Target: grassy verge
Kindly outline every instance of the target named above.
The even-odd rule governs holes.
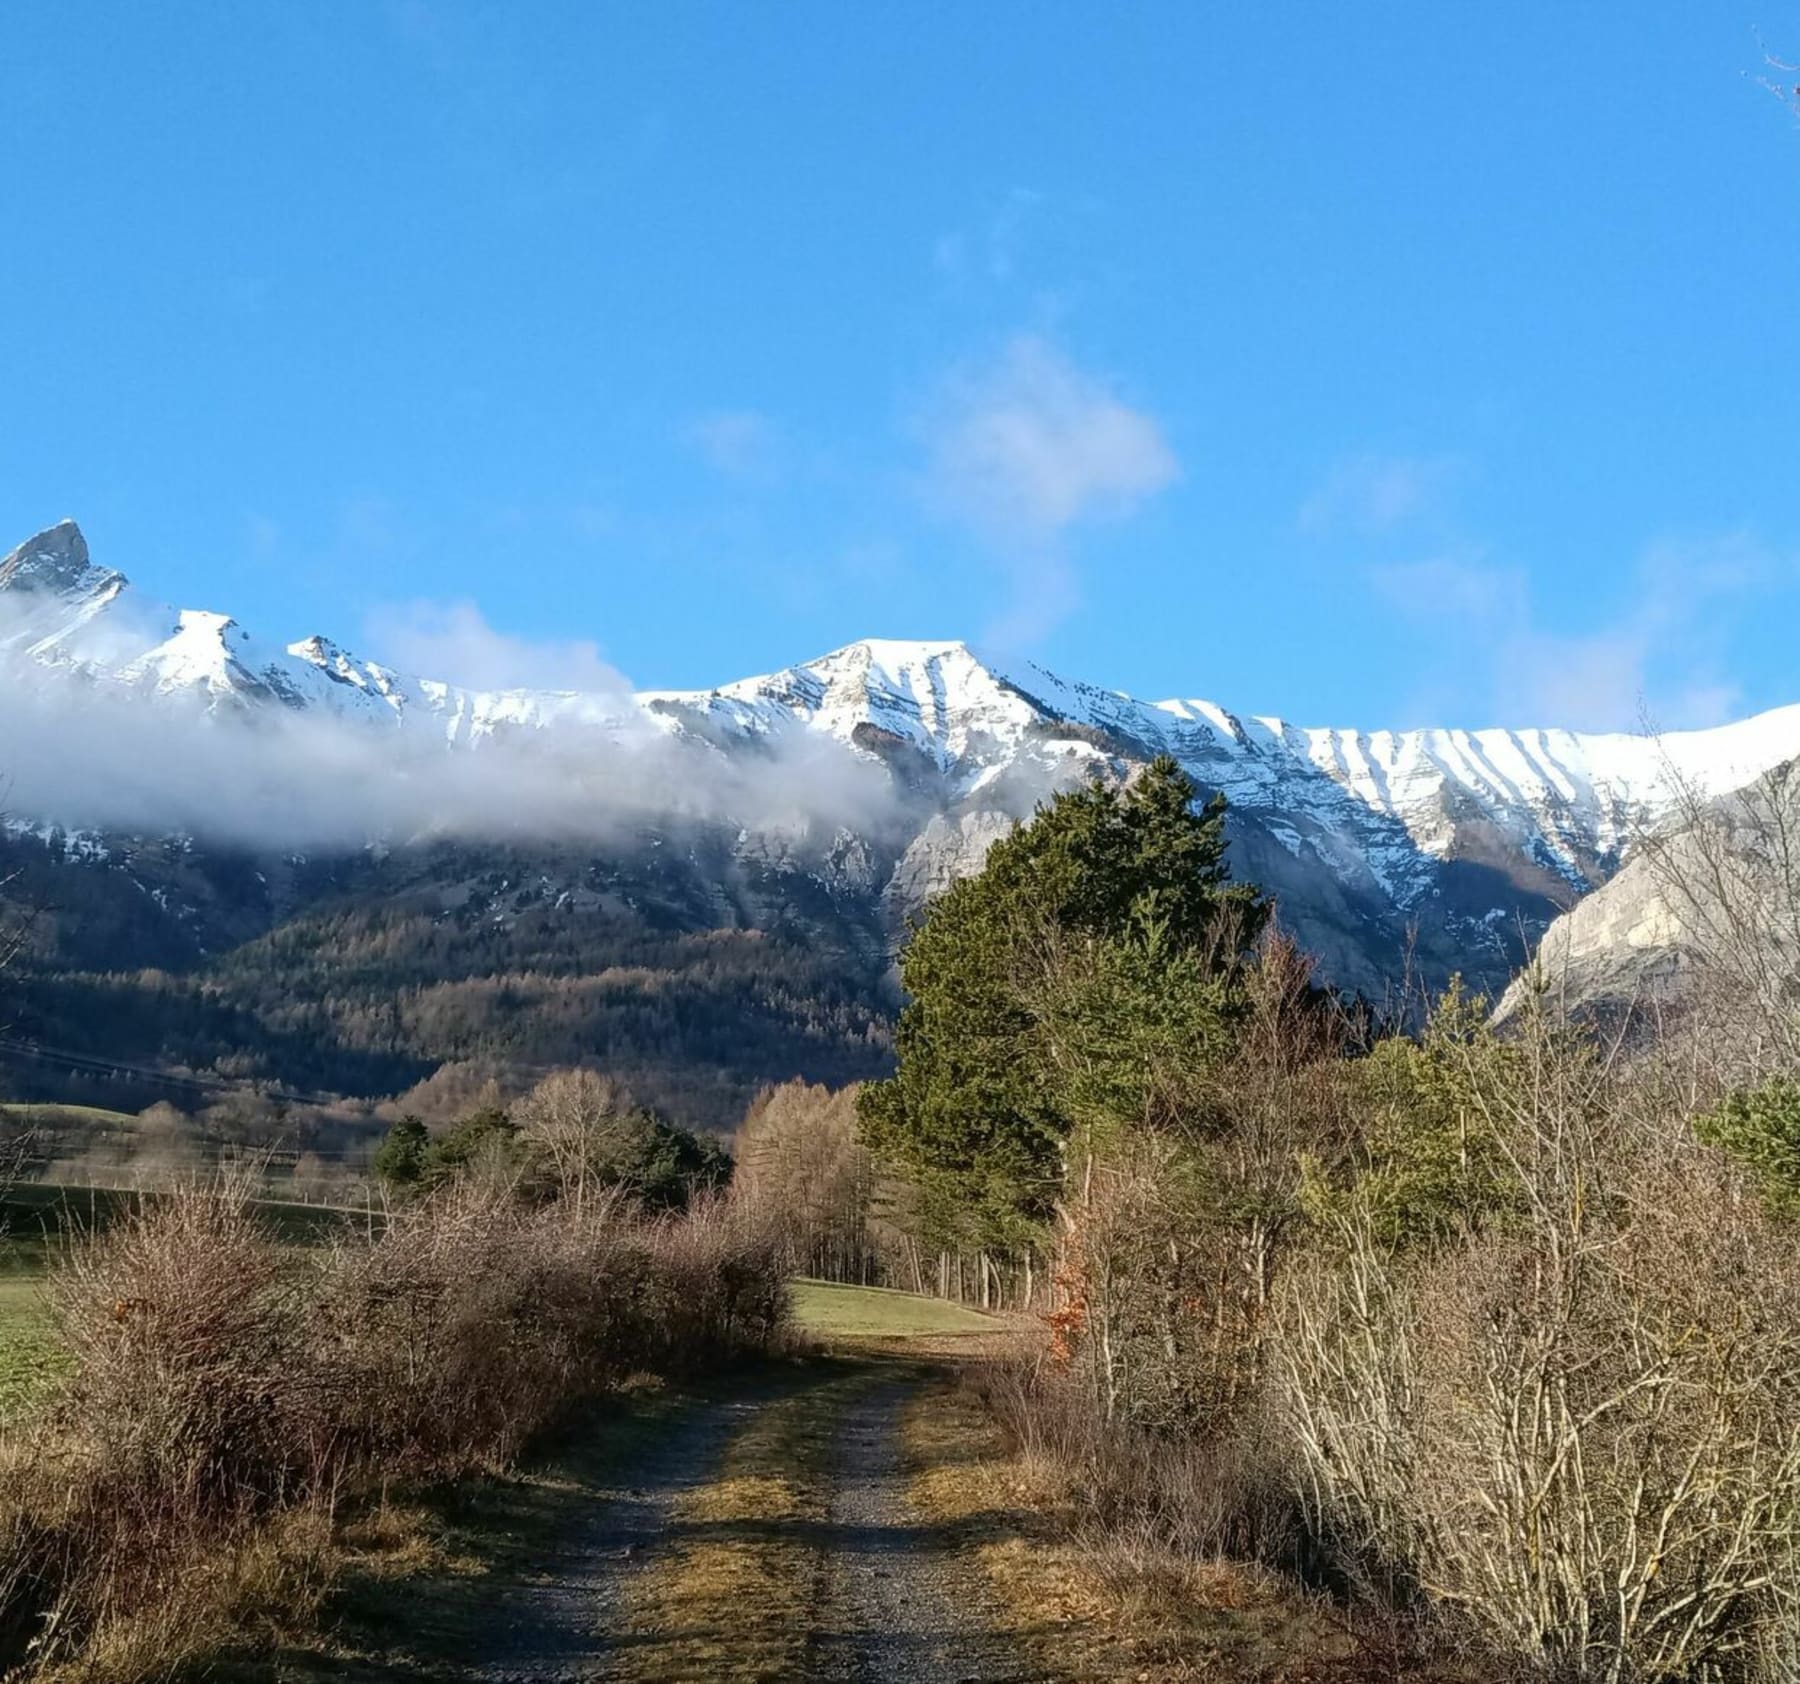
[[[55,1338],[50,1319],[46,1288],[47,1246],[41,1233],[0,1232],[0,1423],[19,1413],[46,1392],[66,1367],[66,1356]]]
[[[793,1284],[792,1313],[795,1326],[819,1339],[903,1338],[991,1334],[1004,1325],[997,1318],[945,1301],[901,1291],[801,1279]]]
[[[51,1327],[42,1281],[25,1274],[0,1274],[0,1423],[13,1416],[43,1395],[66,1369],[66,1357]]]
[[[1010,1450],[980,1397],[947,1379],[914,1397],[904,1419],[911,1501],[925,1520],[947,1532],[974,1557],[997,1594],[1004,1629],[1048,1671],[1091,1680],[1127,1678],[1154,1684],[1230,1678],[1233,1684],[1306,1680],[1310,1684],[1367,1684],[1402,1677],[1428,1684],[1473,1684],[1479,1675],[1402,1652],[1398,1634],[1352,1627],[1333,1608],[1260,1569],[1226,1561],[1199,1561],[1097,1532],[1085,1524],[1066,1475],[1033,1465]]]
[[[851,1390],[871,1383],[869,1371],[824,1365],[799,1389],[764,1408],[732,1441],[714,1478],[680,1498],[666,1543],[646,1573],[632,1582],[613,1635],[614,1652],[606,1675],[629,1684],[680,1684],[702,1678],[722,1684],[752,1684],[803,1677],[826,1563],[822,1529],[827,1519],[836,1428]]]

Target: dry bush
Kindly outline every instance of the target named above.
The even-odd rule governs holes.
[[[1517,1062],[1471,1069],[1471,1095],[1507,1156],[1517,1197],[1491,1221],[1420,1255],[1384,1246],[1352,1207],[1338,1216],[1336,1247],[1288,1280],[1275,1378],[1308,1518],[1338,1566],[1365,1594],[1428,1598],[1520,1663],[1549,1676],[1609,1680],[1752,1677],[1782,1618],[1776,1586],[1800,1535],[1800,1307],[1790,1241],[1773,1231],[1719,1159],[1695,1146],[1680,1117],[1641,1110],[1617,1071],[1540,1019],[1527,1025]]]
[[[303,1343],[339,1401],[339,1429],[358,1457],[413,1472],[456,1465],[490,1453],[504,1457],[540,1423],[543,1406],[533,1389],[546,1380],[541,1341],[522,1319],[552,1312],[529,1301],[532,1290],[545,1284],[542,1249],[524,1213],[491,1184],[475,1178],[420,1206],[394,1211],[372,1242],[345,1237],[321,1261]]]
[[[690,1371],[769,1344],[786,1308],[778,1250],[758,1228],[717,1205],[680,1218],[640,1219],[617,1200],[525,1208],[477,1182],[456,1188],[317,1253],[281,1246],[256,1223],[241,1184],[159,1198],[72,1249],[55,1279],[56,1305],[73,1372],[53,1407],[21,1428],[0,1463],[0,1669],[27,1657],[66,1662],[105,1678],[151,1677],[217,1644],[224,1632],[318,1594],[330,1517],[342,1494],[371,1490],[397,1476],[436,1477],[509,1457],[558,1416],[632,1374]]]
[[[1221,1555],[1270,1559],[1282,1554],[1292,1529],[1292,1505],[1278,1468],[1267,1459],[1264,1436],[1248,1429],[1215,1436],[1167,1432],[1122,1421],[1105,1422],[1083,1377],[1041,1357],[997,1360],[971,1375],[979,1393],[1021,1458],[1046,1506],[1070,1506],[1097,1553],[1124,1559],[1211,1559]]]
[[[303,1508],[328,1486],[329,1438],[318,1429],[327,1404],[297,1352],[301,1291],[282,1255],[249,1216],[241,1188],[222,1187],[160,1202],[73,1246],[53,1282],[57,1323],[73,1364],[69,1383],[49,1414],[12,1445],[0,1484],[0,1501],[13,1534],[4,1620],[11,1660],[28,1640],[51,1658],[81,1646],[184,1656],[214,1628],[219,1601],[250,1538],[268,1515]]]
[[[250,1210],[243,1188],[226,1185],[156,1202],[93,1239],[72,1247],[54,1279],[56,1321],[75,1376],[60,1408],[71,1440],[86,1443],[124,1500],[166,1502],[183,1511],[276,1498],[282,1486],[306,1474],[292,1459],[305,1436],[299,1416],[313,1409],[305,1380],[293,1371],[302,1284]]]
[[[643,1365],[657,1371],[688,1372],[701,1369],[735,1348],[764,1348],[775,1339],[788,1313],[788,1278],[774,1234],[755,1212],[745,1213],[723,1198],[700,1200],[681,1218],[667,1217],[648,1222],[643,1229],[652,1297],[641,1323],[652,1339]]]
[[[590,1199],[578,1218],[570,1205],[528,1209],[479,1184],[464,1183],[419,1206],[395,1212],[372,1244],[341,1243],[322,1269],[307,1340],[333,1394],[345,1400],[341,1428],[362,1455],[385,1464],[437,1469],[508,1456],[570,1403],[639,1372],[683,1373],[769,1342],[785,1312],[785,1276],[765,1235],[712,1203],[679,1217],[638,1218],[618,1195]]]

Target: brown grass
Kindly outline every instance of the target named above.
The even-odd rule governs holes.
[[[698,1678],[733,1684],[801,1678],[825,1565],[817,1530],[827,1519],[835,1428],[847,1389],[867,1383],[867,1375],[853,1372],[770,1404],[732,1441],[716,1478],[680,1499],[667,1552],[632,1584],[617,1632],[610,1676],[634,1684],[681,1684]]]
[[[1153,1529],[1097,1521],[1095,1506],[1068,1466],[1043,1452],[1024,1451],[1008,1436],[983,1393],[992,1396],[992,1376],[975,1384],[946,1384],[917,1396],[907,1412],[904,1432],[913,1469],[910,1498],[926,1520],[947,1530],[975,1556],[998,1595],[1003,1628],[1052,1675],[1082,1680],[1127,1678],[1151,1684],[1227,1679],[1239,1684],[1364,1684],[1398,1678],[1463,1684],[1482,1675],[1412,1653],[1406,1630],[1354,1623],[1265,1568],[1182,1551]]]

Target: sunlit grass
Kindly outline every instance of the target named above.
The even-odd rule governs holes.
[[[50,1323],[44,1284],[39,1271],[9,1270],[0,1273],[0,1421],[5,1419],[43,1394],[64,1370],[65,1360]]]
[[[793,1314],[796,1325],[805,1332],[824,1338],[912,1337],[991,1333],[997,1328],[995,1319],[966,1307],[905,1292],[803,1279],[793,1284]]]

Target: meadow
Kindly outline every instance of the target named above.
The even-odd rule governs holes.
[[[30,1261],[8,1254],[0,1274],[0,1421],[5,1419],[39,1396],[64,1368],[64,1361],[52,1332],[41,1271],[30,1266]]]
[[[791,1290],[791,1318],[798,1331],[821,1339],[840,1340],[991,1334],[1000,1324],[993,1317],[948,1301],[886,1288],[842,1284],[813,1279],[795,1280]]]

